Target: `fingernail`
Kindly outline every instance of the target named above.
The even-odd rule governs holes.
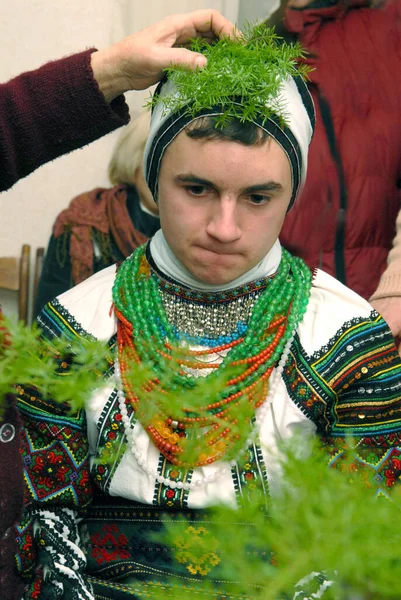
[[[207,62],[207,61],[206,57],[202,55],[198,55],[195,59],[195,66],[198,68],[202,69],[206,66]]]

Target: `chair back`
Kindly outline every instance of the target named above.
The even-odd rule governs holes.
[[[26,324],[28,323],[29,294],[30,274],[30,256],[31,248],[29,244],[24,244],[21,251],[21,255],[16,257],[0,257],[0,288],[18,292],[18,318]]]
[[[36,254],[34,270],[33,293],[33,302],[32,306],[35,307],[36,300],[37,296],[39,283],[41,276],[43,266],[45,251],[44,247],[37,247]]]

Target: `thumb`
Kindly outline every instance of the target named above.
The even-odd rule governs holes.
[[[201,54],[194,52],[184,48],[171,48],[168,53],[165,53],[166,63],[168,59],[169,65],[165,66],[170,66],[171,64],[176,65],[184,66],[190,70],[194,70],[198,68],[203,68],[207,65],[207,60],[205,56]]]

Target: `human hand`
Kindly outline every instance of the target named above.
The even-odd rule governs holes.
[[[381,314],[387,323],[396,341],[396,344],[401,355],[401,296],[394,296],[392,297],[379,298],[371,301],[372,306]]]
[[[216,10],[206,9],[184,14],[172,15],[153,25],[137,33],[131,35],[107,49],[92,53],[92,68],[100,89],[109,103],[117,96],[129,90],[138,90],[145,89],[159,81],[163,74],[163,70],[174,64],[186,65],[189,70],[206,65],[206,59],[203,55],[191,51],[183,47],[193,38],[201,37],[208,40],[212,40],[224,36],[231,36],[234,32],[234,26]]]

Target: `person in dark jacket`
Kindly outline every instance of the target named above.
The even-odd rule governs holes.
[[[142,166],[143,152],[149,131],[150,113],[145,111],[125,128],[117,143],[108,168],[109,179],[113,185],[111,189],[99,188],[81,194],[73,199],[67,209],[63,210],[56,219],[46,253],[35,304],[34,312],[36,316],[49,301],[100,270],[127,257],[138,246],[154,235],[160,226],[158,208],[144,179]]]
[[[91,49],[47,64],[36,70],[22,74],[0,87],[0,191],[5,190],[43,164],[84,145],[127,123],[129,119],[129,111],[122,94],[129,89],[143,89],[157,82],[171,62],[183,64],[193,69],[205,63],[204,57],[179,46],[195,36],[210,38],[231,34],[234,26],[215,10],[201,10],[190,13],[172,16],[140,32],[134,34],[107,49],[98,51]],[[22,467],[20,459],[20,420],[12,398],[0,398],[3,409],[0,426],[0,598],[10,600],[21,597],[21,587],[15,577],[13,566],[15,543],[9,529],[20,517],[23,493]]]
[[[400,206],[401,154],[401,114],[399,103],[401,88],[401,5],[399,0],[389,0],[373,7],[365,0],[315,0],[285,0],[278,14],[271,18],[278,24],[279,32],[300,41],[307,52],[305,62],[313,68],[308,86],[314,100],[317,120],[315,133],[310,148],[307,181],[297,205],[286,220],[280,237],[282,244],[305,259],[311,268],[319,267],[337,278],[366,299],[370,299],[387,320],[395,336],[399,334],[399,327],[393,319],[393,311],[387,311],[381,302],[383,298],[394,298],[398,307],[395,312],[401,313],[401,259],[397,273],[393,263],[391,272],[387,270],[387,262],[395,232],[395,225]]]

